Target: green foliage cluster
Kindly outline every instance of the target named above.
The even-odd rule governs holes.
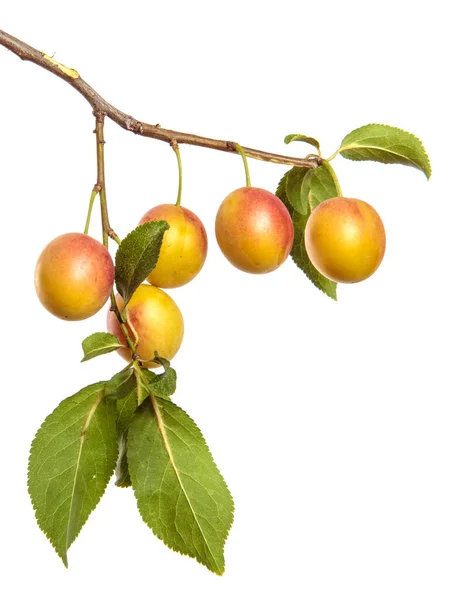
[[[68,550],[103,494],[114,472],[117,486],[133,488],[141,516],[154,533],[171,548],[194,558],[217,574],[224,572],[224,544],[233,520],[233,500],[201,433],[191,418],[170,399],[176,390],[176,373],[167,360],[155,353],[155,359],[164,369],[162,373],[155,373],[136,360],[109,380],[88,386],[65,400],[45,419],[31,446],[28,476],[28,486],[38,522],[66,566]],[[169,226],[164,222],[151,222],[140,226],[122,241],[116,259],[116,279],[119,292],[126,302],[151,271],[156,263],[164,232]],[[82,344],[85,361],[123,347],[113,334],[99,332],[88,336]]]
[[[294,262],[306,275],[314,285],[332,299],[337,300],[337,284],[318,272],[309,259],[305,248],[304,233],[308,218],[311,212],[319,203],[331,198],[343,195],[337,176],[330,162],[338,154],[350,160],[361,161],[367,160],[389,164],[401,164],[419,169],[429,178],[431,174],[431,166],[425,150],[420,140],[410,133],[388,125],[370,124],[354,130],[343,139],[339,149],[327,160],[318,155],[322,165],[314,169],[294,167],[287,172],[280,181],[276,193],[286,206],[291,216],[294,225],[295,235],[291,255]],[[300,134],[289,134],[284,141],[288,144],[293,141],[301,141],[312,145],[320,152],[319,142],[314,138]]]
[[[90,385],[64,400],[45,420],[32,443],[29,464],[28,486],[38,522],[66,566],[68,550],[102,496],[113,473],[117,487],[133,487],[140,515],[154,533],[171,548],[194,558],[216,574],[224,572],[224,545],[233,520],[233,500],[199,429],[190,417],[170,399],[176,391],[177,375],[166,359],[155,353],[154,360],[162,366],[163,372],[153,373],[137,358],[109,380]],[[284,142],[300,141],[313,145],[321,165],[314,169],[293,167],[281,179],[276,193],[286,206],[292,218],[296,234],[290,256],[317,288],[336,300],[336,284],[319,273],[310,262],[305,249],[304,232],[310,212],[325,199],[343,195],[330,161],[337,154],[352,160],[370,160],[414,166],[430,177],[431,167],[421,142],[412,134],[384,125],[367,125],[352,132],[344,138],[338,151],[328,160],[322,158],[318,141],[303,134],[290,134]],[[141,224],[122,241],[116,255],[116,286],[126,306],[138,286],[145,280],[156,264],[167,222],[159,221]],[[99,332],[89,336],[82,342],[83,362],[122,348],[121,342],[112,334]],[[125,309],[120,316],[125,323]]]

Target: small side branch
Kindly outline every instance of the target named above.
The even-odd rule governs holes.
[[[105,142],[104,137],[104,115],[101,113],[95,113],[96,121],[96,127],[94,132],[96,136],[97,173],[97,180],[94,189],[98,191],[100,199],[102,226],[103,243],[105,247],[108,247],[108,236],[119,244],[120,242],[119,238],[110,226],[107,202],[106,194],[105,173],[104,150],[104,146]]]
[[[105,100],[87,83],[81,77],[78,72],[65,66],[22,41],[1,30],[0,31],[0,44],[7,48],[23,60],[32,62],[64,80],[78,91],[88,102],[91,106],[95,115],[99,114],[107,117],[126,130],[142,136],[157,139],[171,144],[174,140],[179,144],[187,144],[209,148],[230,153],[237,154],[236,142],[219,140],[163,128],[159,125],[152,125],[138,120],[116,108]],[[320,157],[299,158],[272,153],[242,146],[246,156],[259,160],[288,165],[315,168],[321,164]]]

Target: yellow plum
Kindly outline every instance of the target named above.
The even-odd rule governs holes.
[[[148,282],[155,286],[165,288],[176,288],[189,282],[201,271],[207,255],[207,236],[205,228],[199,218],[191,211],[184,207],[171,204],[162,204],[151,209],[140,219],[140,224],[150,221],[166,220],[170,228],[165,232],[158,261],[155,268],[147,278]]]
[[[327,200],[319,204],[312,212],[307,222],[305,232],[305,242],[307,253],[312,263],[318,271],[331,280],[342,283],[353,283],[362,281],[372,275],[377,269],[381,263],[385,252],[386,238],[384,227],[380,216],[372,206],[362,200],[340,197],[335,197]]]
[[[183,317],[176,303],[168,294],[156,287],[148,284],[142,284],[135,291],[127,306],[128,319],[138,336],[138,343],[136,347],[136,352],[143,361],[150,361],[145,366],[152,367],[159,365],[152,361],[156,350],[161,357],[171,360],[180,348],[183,339],[184,329]],[[126,345],[125,337],[121,329],[114,311],[109,310],[107,318],[107,330],[118,338],[122,344]],[[119,354],[129,362],[132,358],[130,348],[123,348],[118,350]],[[123,300],[120,295],[116,295],[116,300],[119,310],[123,310]]]
[[[294,227],[290,216],[285,206],[280,199],[270,192],[264,189],[248,186],[235,190],[227,196],[220,206],[217,214],[215,227],[217,240],[220,248],[227,259],[237,268],[250,273],[259,274],[271,272],[277,268],[285,261],[289,254],[294,240]]]
[[[86,319],[99,311],[107,301],[111,292],[114,280],[114,265],[108,250],[99,242],[86,234],[78,233],[68,233],[60,236],[51,241],[43,250],[37,262],[35,273],[35,286],[40,301],[47,310],[59,318],[72,321]]]

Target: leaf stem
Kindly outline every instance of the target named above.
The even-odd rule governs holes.
[[[183,179],[182,164],[180,152],[179,147],[177,140],[173,139],[170,144],[176,155],[178,166],[178,193],[177,197],[176,206],[180,206],[181,202],[182,192],[182,183]]]
[[[245,171],[246,179],[246,186],[249,187],[251,186],[251,182],[249,168],[248,166],[246,154],[244,150],[239,144],[235,143],[235,147],[237,151],[241,156],[243,161]]]
[[[346,149],[346,147],[339,147],[329,158],[325,159],[322,160],[325,162],[329,162],[335,158],[340,152]]]
[[[88,235],[91,217],[94,204],[94,202],[96,195],[100,192],[99,188],[96,184],[92,191],[91,196],[89,202],[88,212],[84,232],[85,235]]]
[[[138,334],[136,330],[133,326],[130,319],[127,319],[126,324],[128,324],[128,326],[134,338],[134,343],[135,349],[138,344],[139,338]]]
[[[135,330],[131,324],[129,320],[125,323],[116,301],[114,290],[112,289],[110,299],[111,297],[111,304],[112,310],[115,314],[119,323],[121,330],[124,335],[126,342],[132,353],[132,357],[136,357],[136,346],[138,342],[138,337]],[[127,323],[135,337],[135,341],[132,340],[127,328]]]

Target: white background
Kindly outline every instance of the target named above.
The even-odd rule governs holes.
[[[236,270],[220,255],[212,228],[221,199],[244,182],[241,158],[200,148],[181,147],[185,173],[183,203],[200,215],[209,233],[209,256],[202,273],[189,286],[172,292],[185,317],[186,338],[174,362],[180,382],[175,399],[199,424],[236,500],[235,522],[226,546],[226,575],[217,578],[194,561],[171,552],[141,522],[132,492],[110,487],[70,551],[67,572],[35,522],[25,484],[29,444],[41,422],[63,398],[123,367],[120,357],[111,355],[80,365],[82,338],[104,328],[105,311],[82,323],[61,322],[48,314],[36,299],[33,282],[35,262],[44,245],[60,233],[82,230],[95,173],[93,120],[87,103],[67,84],[0,47],[0,141],[2,369],[2,397],[0,546],[3,553],[0,593],[3,597],[94,598],[308,598],[320,600],[466,599],[468,594],[468,458],[466,358],[467,321],[466,66],[466,34],[461,2],[316,2],[133,2],[106,3],[10,2],[2,11],[0,27],[74,68],[110,102],[141,120],[277,152],[307,153],[306,145],[283,145],[284,134],[299,132],[317,137],[329,156],[350,130],[371,122],[387,123],[412,131],[424,141],[435,171],[429,183],[416,169],[336,159],[334,164],[346,195],[367,200],[379,211],[387,229],[387,252],[380,270],[365,283],[340,287],[338,304],[317,291],[291,261],[269,276],[251,276]],[[108,192],[112,225],[122,238],[151,206],[176,200],[176,159],[168,145],[129,134],[110,122],[106,124]],[[253,184],[273,191],[286,168],[250,160]],[[99,235],[99,218],[95,215],[92,232]]]

